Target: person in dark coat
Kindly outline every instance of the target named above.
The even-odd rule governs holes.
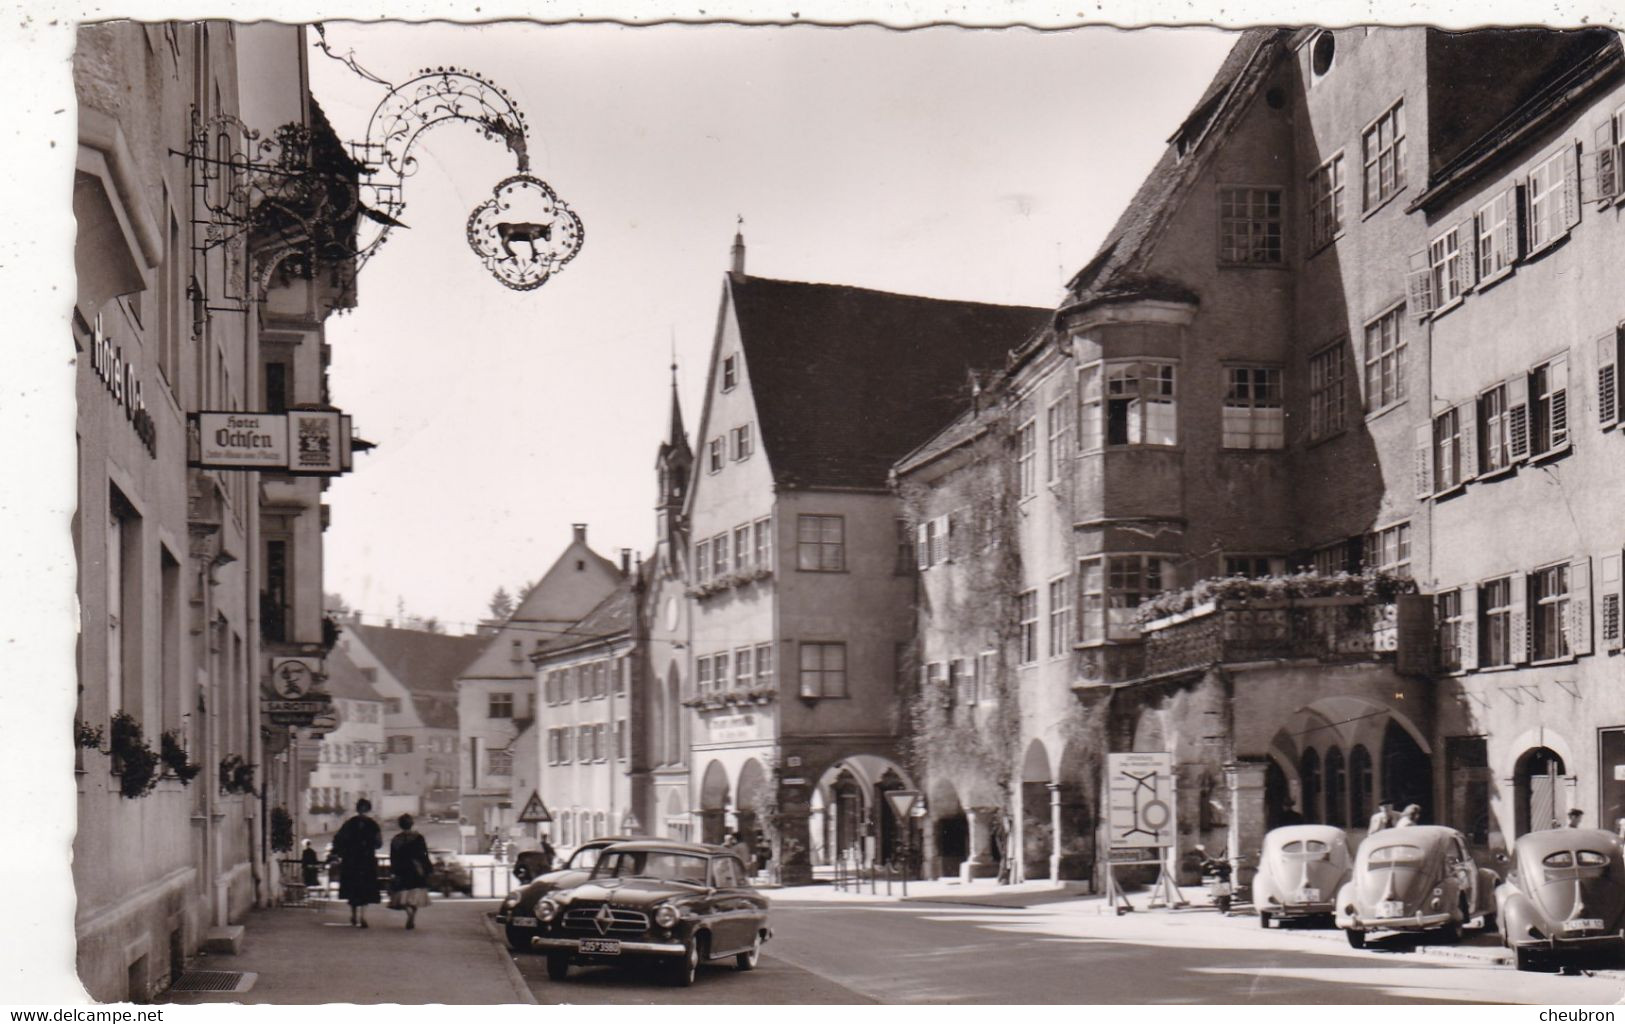
[[[390,882],[391,895],[389,904],[392,909],[404,909],[407,915],[405,929],[414,929],[417,910],[429,904],[429,879],[433,870],[425,838],[413,830],[414,820],[410,814],[402,814],[396,822],[401,830],[391,841],[390,850],[391,877]]]
[[[302,884],[308,888],[318,887],[319,883],[318,869],[319,859],[309,840],[305,839],[303,843],[303,847],[301,855],[302,879]]]
[[[368,799],[362,798],[356,802],[356,814],[343,823],[333,841],[333,856],[339,860],[339,894],[351,907],[351,926],[367,928],[364,906],[380,902],[376,852],[382,845],[381,827],[368,815],[373,807]]]

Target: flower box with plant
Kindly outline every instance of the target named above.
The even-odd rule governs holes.
[[[240,755],[230,754],[221,760],[218,770],[220,788],[225,792],[251,794],[256,792],[254,785],[255,765],[247,762]]]
[[[1138,611],[1139,623],[1146,625],[1209,605],[1216,607],[1285,607],[1293,604],[1392,603],[1398,595],[1416,592],[1415,582],[1409,578],[1378,571],[1355,574],[1341,572],[1330,575],[1307,571],[1279,576],[1211,578],[1180,590],[1166,592],[1140,604]]]
[[[167,774],[172,775],[186,785],[202,771],[202,765],[189,761],[189,756],[183,744],[178,730],[166,730],[160,737],[160,755]]]
[[[113,759],[113,772],[119,776],[121,796],[132,799],[146,795],[156,787],[161,759],[146,743],[141,724],[127,712],[121,711],[112,716],[110,752]]]

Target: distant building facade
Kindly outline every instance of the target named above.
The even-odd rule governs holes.
[[[367,672],[357,665],[341,647],[327,658],[328,685],[339,726],[318,740],[317,763],[309,778],[305,820],[311,832],[334,832],[355,810],[356,800],[367,799],[372,805],[375,816],[385,816],[385,697],[377,690]]]
[[[436,817],[449,816],[458,799],[459,766],[456,676],[486,645],[478,636],[453,636],[419,630],[367,625],[354,621],[342,623],[338,643],[382,697],[384,706],[383,799],[379,811],[389,817],[403,813]]]
[[[770,833],[786,881],[809,878],[813,866],[842,856],[891,857],[897,845],[896,825],[881,796],[913,782],[899,747],[905,727],[898,698],[912,669],[913,547],[886,479],[889,465],[950,417],[973,374],[994,368],[1046,318],[1045,311],[893,295],[850,287],[765,280],[745,275],[743,241],[736,236],[732,272],[726,278],[698,433],[699,449],[685,508],[690,548],[692,726],[690,806],[698,814],[698,838],[717,843],[727,832]]]
[[[529,656],[538,643],[569,635],[574,625],[620,585],[622,574],[615,565],[589,548],[586,524],[575,524],[571,542],[505,621],[491,629],[480,652],[459,672],[456,685],[458,701],[460,816],[485,838],[506,834],[522,808],[514,805],[512,792],[514,741],[536,716],[537,677]]]

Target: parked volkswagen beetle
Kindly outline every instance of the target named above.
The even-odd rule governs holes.
[[[1258,912],[1261,927],[1269,927],[1271,921],[1333,916],[1337,893],[1351,877],[1351,862],[1346,833],[1341,829],[1330,825],[1306,824],[1276,828],[1265,835],[1257,871],[1252,883],[1252,901]]]
[[[1494,913],[1493,892],[1499,880],[1491,869],[1477,867],[1463,834],[1446,826],[1410,825],[1383,830],[1370,835],[1360,844],[1351,879],[1338,893],[1335,915],[1337,925],[1344,930],[1350,946],[1362,948],[1370,931],[1416,932],[1439,929],[1451,942],[1459,938],[1463,926],[1480,917],[1488,928]]]
[[[1529,970],[1541,963],[1573,959],[1593,951],[1616,956],[1625,949],[1625,864],[1617,837],[1604,830],[1559,828],[1524,834],[1514,845],[1511,873],[1495,893],[1501,941],[1515,952],[1518,970]]]

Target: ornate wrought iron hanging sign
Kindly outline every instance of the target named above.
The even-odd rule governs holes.
[[[300,124],[283,125],[266,137],[229,114],[203,119],[196,111],[185,157],[191,170],[196,210],[194,246],[200,252],[223,249],[223,288],[205,279],[193,291],[195,322],[209,310],[242,310],[247,296],[231,294],[236,282],[266,284],[279,269],[307,277],[324,268],[347,279],[333,282],[346,291],[355,273],[403,222],[405,181],[418,169],[412,150],[425,131],[450,122],[463,122],[504,145],[515,156],[517,173],[499,182],[467,219],[467,243],[496,280],[515,290],[535,290],[578,254],[585,236],[580,219],[545,181],[529,173],[528,130],[524,117],[506,91],[474,72],[454,67],[427,68],[397,87],[329,51],[323,35],[318,46],[363,77],[389,88],[371,116],[365,141],[341,145],[324,122],[315,130]]]

